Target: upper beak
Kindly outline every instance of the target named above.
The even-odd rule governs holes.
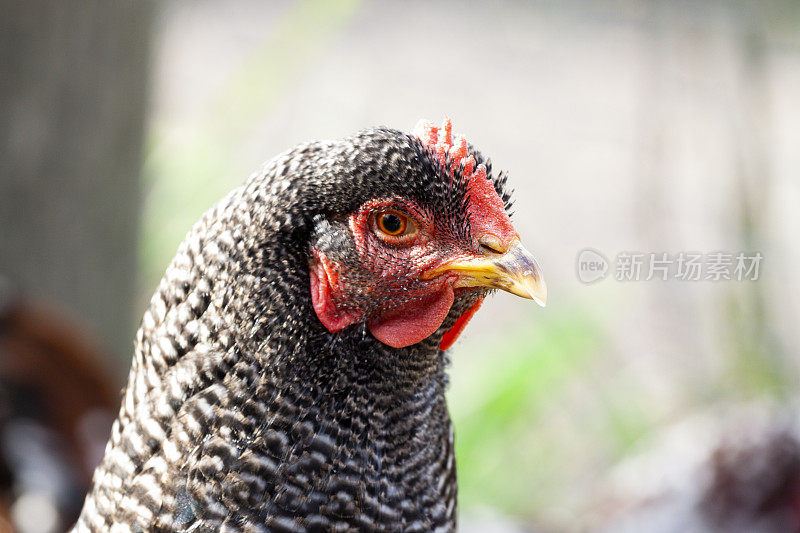
[[[456,260],[445,264],[427,273],[426,278],[430,278],[451,272],[459,275],[453,287],[473,287],[484,286],[503,290],[534,301],[544,308],[547,297],[547,290],[541,269],[532,254],[518,240],[504,253]]]

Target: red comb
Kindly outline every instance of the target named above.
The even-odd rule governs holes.
[[[448,155],[452,164],[451,177],[454,169],[463,163],[464,167],[463,176],[471,183],[476,178],[487,178],[485,165],[481,164],[475,168],[475,160],[473,156],[468,154],[467,139],[462,135],[457,135],[453,143],[452,124],[450,118],[445,118],[441,127],[437,128],[432,122],[424,120],[418,122],[413,133],[422,140],[437,157],[440,163],[444,165]]]
[[[517,235],[505,210],[504,203],[495,190],[493,182],[487,178],[487,172],[484,164],[477,165],[473,155],[468,154],[468,145],[464,136],[457,134],[453,140],[452,123],[449,118],[445,118],[440,128],[429,121],[420,120],[414,129],[414,133],[435,155],[442,166],[449,156],[451,166],[449,170],[451,179],[456,168],[463,164],[463,174],[466,179],[470,197],[469,213],[473,228],[497,236],[507,243]]]

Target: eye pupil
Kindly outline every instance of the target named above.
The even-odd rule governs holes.
[[[394,235],[396,235],[402,232],[404,224],[402,219],[397,215],[389,213],[382,215],[381,220],[381,225],[383,230],[387,233]]]

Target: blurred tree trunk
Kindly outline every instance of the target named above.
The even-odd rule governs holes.
[[[134,330],[133,310],[140,187],[139,178],[153,4],[146,2],[63,2],[59,0],[26,2],[0,0],[0,201],[0,275],[30,296],[55,302],[91,326],[98,339],[119,355],[113,363],[117,370],[128,367]]]

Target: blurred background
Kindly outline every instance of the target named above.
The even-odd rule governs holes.
[[[304,140],[341,137],[378,124],[410,131],[420,117],[439,122],[444,116],[506,171],[516,191],[515,225],[543,266],[550,292],[546,310],[503,293],[487,301],[453,351],[449,402],[455,423],[462,530],[469,531],[790,531],[800,529],[800,411],[796,400],[800,381],[800,245],[800,4],[793,1],[619,1],[461,2],[316,1],[1,2],[0,24],[0,531],[58,532],[75,517],[94,464],[98,462],[130,362],[134,332],[161,275],[191,224],[212,204],[276,154]],[[688,251],[763,254],[758,280],[645,280],[617,281],[614,260],[622,251],[676,255]],[[610,264],[607,278],[588,285],[577,276],[577,256],[586,247],[602,252]]]

